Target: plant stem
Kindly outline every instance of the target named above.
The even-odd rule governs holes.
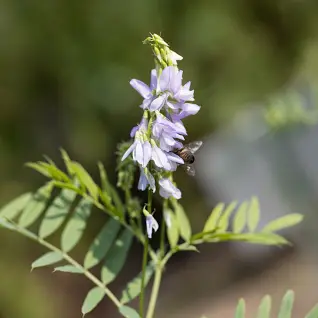
[[[154,313],[157,300],[160,286],[161,282],[162,274],[163,267],[162,269],[161,263],[159,267],[158,265],[160,264],[156,265],[158,266],[156,270],[155,275],[154,281],[152,289],[151,296],[149,304],[147,313],[146,318],[153,318]]]
[[[145,285],[144,287],[146,268],[148,260],[148,251],[149,243],[147,235],[145,238],[144,251],[143,250],[142,270],[141,287],[141,291],[139,301],[139,309],[140,317],[143,318],[144,312],[143,314],[144,308],[144,299]],[[152,196],[153,194],[151,190],[149,188],[148,191],[148,204],[147,208],[149,212],[150,214],[152,210]]]

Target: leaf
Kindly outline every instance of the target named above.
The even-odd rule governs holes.
[[[92,178],[82,165],[77,162],[72,162],[72,168],[74,172],[82,186],[83,186],[87,189],[90,194],[94,199],[96,202],[98,199],[99,193],[99,189],[97,185],[95,183]]]
[[[185,244],[178,245],[177,248],[178,251],[194,251],[199,252],[199,251],[194,245],[190,245],[187,243],[183,243]]]
[[[108,206],[111,204],[110,189],[110,185],[107,176],[106,171],[104,165],[100,162],[98,162],[98,166],[100,174],[101,184],[101,198],[107,207]]]
[[[318,304],[313,307],[315,308],[312,308],[310,312],[304,317],[307,318],[317,318],[318,316]]]
[[[83,315],[87,314],[88,313],[94,309],[103,299],[105,295],[105,294],[104,290],[100,287],[93,287],[88,293],[83,303],[81,311]]]
[[[2,218],[1,216],[0,218],[0,226],[1,226],[9,230],[16,231],[16,229],[13,224],[12,224],[8,221],[7,220]]]
[[[63,189],[68,189],[73,191],[77,193],[78,194],[83,195],[83,191],[80,189],[75,185],[71,183],[65,183],[58,181],[53,181],[53,185],[56,187]]]
[[[262,232],[275,232],[279,230],[293,226],[299,223],[303,220],[303,215],[295,213],[296,214],[289,214],[274,220],[268,223],[262,230]]]
[[[117,216],[121,219],[123,219],[124,214],[125,210],[124,206],[116,190],[113,186],[110,185],[110,194],[112,198],[112,200],[116,208],[115,211]]]
[[[0,210],[0,217],[5,218],[11,220],[17,216],[26,206],[28,202],[31,199],[32,195],[30,192],[28,193],[23,194],[11,201]]]
[[[63,265],[65,266],[60,266],[55,268],[54,271],[54,272],[58,271],[62,272],[75,273],[82,274],[83,272],[84,271],[80,268],[76,267],[72,265]]]
[[[85,257],[84,262],[84,268],[88,269],[96,265],[104,258],[108,251],[111,247],[120,229],[120,223],[114,219],[110,219],[103,227],[92,243]]]
[[[217,227],[218,225],[217,231],[219,232],[223,232],[227,230],[228,229],[230,217],[232,213],[235,209],[238,203],[236,202],[238,201],[233,201],[228,205],[222,214],[220,218]]]
[[[106,259],[103,265],[101,272],[101,277],[102,281],[105,285],[109,283],[114,280],[122,268],[125,262],[132,240],[132,236],[131,232],[125,229],[117,239],[107,254]]]
[[[244,201],[239,207],[234,217],[233,224],[233,232],[237,233],[241,233],[243,230],[246,224],[247,210],[248,206],[248,202],[246,201]]]
[[[294,292],[291,290],[289,290],[284,296],[281,305],[280,310],[278,316],[278,318],[291,318],[292,311],[294,299]]]
[[[63,251],[67,252],[73,249],[77,243],[78,243],[82,236],[86,227],[88,217],[90,216],[92,205],[92,203],[85,199],[82,199],[79,203],[67,224],[66,225],[62,233],[61,240],[61,246]]]
[[[65,219],[76,196],[76,193],[70,190],[62,190],[58,196],[54,200],[47,210],[40,226],[39,233],[40,238],[44,238],[50,235],[58,229],[61,225]]]
[[[262,299],[258,309],[257,318],[270,318],[271,304],[271,298],[269,295],[265,295]]]
[[[240,299],[237,306],[235,314],[235,318],[245,318],[245,303],[244,299]]]
[[[171,248],[173,248],[177,245],[179,238],[179,232],[178,225],[175,214],[173,212],[171,209],[165,209],[164,212],[164,217],[166,221],[167,219],[166,223],[170,225],[168,226],[167,224],[167,235]]]
[[[123,306],[119,307],[119,312],[126,318],[140,318],[139,314],[132,308],[127,306]]]
[[[242,241],[250,243],[268,245],[282,245],[291,244],[284,238],[274,233],[217,233],[212,235],[210,236],[212,237],[206,239],[207,242],[231,241]]]
[[[39,161],[38,163],[32,162],[28,162],[30,163],[26,163],[25,165],[30,168],[34,170],[35,170],[41,174],[46,177],[51,178],[51,176],[49,172],[48,172],[46,168],[41,165]]]
[[[52,192],[48,190],[47,184],[39,189],[38,190],[32,197],[31,199],[26,206],[26,207],[20,217],[18,223],[21,227],[27,227],[34,223],[41,215],[43,213],[46,206],[47,202],[50,197],[51,193]]]
[[[141,271],[133,280],[128,283],[125,289],[122,293],[122,296],[120,301],[122,304],[126,304],[134,299],[139,295],[141,291],[142,277],[142,273]],[[146,267],[145,272],[144,283],[144,287],[146,287],[152,276],[154,272],[154,267],[152,263],[151,263]]]
[[[69,174],[73,176],[74,174],[73,168],[72,165],[72,161],[71,161],[69,156],[65,150],[64,149],[60,149],[63,161],[64,161],[66,168]]]
[[[173,204],[175,211],[176,219],[178,223],[178,226],[181,237],[186,241],[190,241],[192,233],[190,224],[187,216],[182,206],[175,200],[171,200],[171,201]]]
[[[207,232],[213,230],[217,228],[218,222],[222,213],[224,209],[225,205],[224,203],[218,203],[213,209],[204,226],[203,231],[203,232]]]
[[[47,266],[58,262],[62,260],[63,258],[63,257],[62,253],[58,252],[48,252],[40,257],[31,264],[32,271],[35,268]]]
[[[248,221],[247,219],[248,228],[250,232],[254,232],[257,227],[258,224],[260,219],[260,211],[259,202],[257,198],[258,197],[252,197],[250,203],[248,211]]]

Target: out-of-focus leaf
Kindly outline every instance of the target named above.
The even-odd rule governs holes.
[[[125,262],[132,240],[132,236],[131,232],[126,229],[125,228],[110,249],[106,256],[106,259],[103,265],[101,272],[101,277],[102,281],[105,285],[109,283],[114,280],[122,268]]]
[[[30,163],[26,163],[25,165],[30,168],[38,172],[44,176],[48,178],[51,178],[51,176],[47,169],[40,164],[40,162],[37,163],[33,162],[28,162]]]
[[[32,195],[30,192],[21,195],[13,200],[3,207],[1,208],[0,213],[0,217],[9,219],[10,220],[16,217],[26,206],[28,202],[31,199]]]
[[[177,249],[180,251],[194,251],[199,252],[197,248],[193,245],[189,245],[188,243],[183,243],[185,244],[181,244],[177,246]]]
[[[291,290],[289,290],[284,296],[282,301],[278,316],[278,318],[291,318],[293,305],[294,299],[294,292]]]
[[[140,318],[139,314],[132,308],[127,306],[123,306],[119,307],[119,312],[126,318]]]
[[[274,220],[268,223],[262,230],[262,232],[273,232],[278,231],[285,228],[291,227],[299,223],[303,220],[303,215],[295,213],[296,214],[289,214]]]
[[[125,304],[136,298],[140,293],[141,292],[142,276],[142,271],[141,273],[128,283],[126,287],[122,293],[122,296],[120,302],[123,304]],[[146,287],[152,276],[154,271],[154,267],[152,263],[151,263],[146,267],[145,272],[144,283],[144,287]]]
[[[56,187],[63,189],[68,189],[73,191],[78,194],[82,195],[84,191],[83,191],[75,185],[71,183],[65,183],[58,181],[53,181],[53,185]]]
[[[111,204],[111,196],[110,192],[111,192],[110,188],[111,188],[109,183],[108,180],[106,171],[104,165],[100,162],[99,161],[98,166],[100,174],[101,184],[101,198],[107,207],[108,206]]]
[[[111,218],[103,227],[92,243],[85,257],[84,262],[84,267],[88,269],[96,265],[104,258],[108,251],[111,247],[120,229],[120,223],[117,221]]]
[[[94,199],[96,202],[98,199],[99,193],[99,189],[97,185],[95,183],[92,178],[82,165],[77,162],[73,162],[72,164],[72,168],[80,183],[80,184],[86,188],[90,194]]]
[[[241,233],[243,230],[246,224],[247,212],[248,206],[248,202],[246,201],[244,201],[239,207],[234,217],[233,224],[233,232],[236,233]]]
[[[83,315],[84,315],[90,312],[91,311],[101,302],[105,295],[105,293],[103,289],[99,287],[93,287],[88,293],[83,303],[81,311]]]
[[[164,217],[166,221],[167,225],[167,235],[171,248],[173,248],[177,245],[179,238],[179,234],[178,223],[175,215],[171,209],[165,209],[164,212]]]
[[[182,206],[175,200],[171,200],[172,203],[175,210],[175,214],[178,225],[180,235],[186,242],[190,241],[192,233],[191,226],[188,218]]]
[[[31,268],[34,269],[34,268],[47,266],[58,262],[62,260],[63,258],[63,257],[62,253],[58,252],[48,252],[40,257],[31,264]]]
[[[224,209],[225,205],[224,203],[218,203],[213,209],[204,226],[203,231],[203,232],[207,232],[216,229],[218,225],[218,222]]]
[[[32,196],[32,197],[29,201],[19,219],[19,225],[23,227],[27,227],[34,223],[41,215],[43,213],[46,206],[47,202],[50,197],[51,192],[49,190],[47,185],[46,185],[42,187]]]
[[[247,219],[248,228],[250,232],[254,232],[256,229],[258,225],[260,217],[260,211],[259,202],[257,197],[252,197],[250,203],[248,211],[248,221]]]
[[[240,299],[236,308],[235,314],[235,318],[245,318],[245,303],[244,299]]]
[[[66,168],[69,174],[73,176],[74,172],[72,166],[72,160],[71,162],[70,158],[67,153],[64,149],[60,149],[63,161],[64,161]]]
[[[71,273],[75,273],[82,274],[83,272],[84,271],[80,268],[76,267],[72,265],[63,265],[65,266],[60,266],[55,268],[54,271],[55,272],[57,271]]]
[[[233,241],[242,241],[250,243],[268,245],[282,245],[291,244],[284,238],[274,233],[215,233],[217,234],[212,234],[210,238],[206,238],[207,243],[208,242]]]
[[[117,191],[114,187],[110,185],[110,194],[112,198],[112,200],[116,208],[115,211],[117,216],[121,219],[123,219],[124,214],[125,210],[124,206],[119,196]]]
[[[318,316],[318,304],[314,306],[315,307],[311,309],[313,310],[309,310],[311,311],[304,317],[307,318],[317,318]]]
[[[39,236],[43,238],[47,237],[58,229],[61,225],[65,219],[77,194],[70,190],[65,190],[60,191],[61,192],[54,200],[48,208],[41,223],[39,231]]]
[[[92,206],[91,202],[83,198],[79,203],[67,224],[64,229],[61,238],[61,246],[63,251],[67,252],[74,248],[81,238],[83,234],[86,227],[88,217],[90,216]]]
[[[262,299],[258,309],[257,318],[270,318],[271,304],[271,298],[269,295],[265,295]]]
[[[70,181],[68,177],[64,172],[57,168],[53,161],[50,161],[50,163],[40,161],[35,163],[31,162],[32,163],[28,163],[25,165],[37,171],[43,175],[47,177],[52,178],[59,181],[68,182]]]
[[[231,215],[235,209],[237,205],[237,201],[233,201],[227,206],[222,214],[219,219],[217,226],[217,231],[220,232],[225,232],[228,228]]]

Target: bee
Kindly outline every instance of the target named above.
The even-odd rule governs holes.
[[[184,145],[184,147],[183,148],[175,150],[174,153],[176,154],[184,160],[184,167],[188,175],[193,176],[195,175],[195,170],[193,164],[195,160],[195,156],[194,155],[197,151],[202,145],[204,143],[201,141],[195,141]]]

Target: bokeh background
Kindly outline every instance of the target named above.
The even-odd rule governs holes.
[[[264,110],[271,97],[296,91],[303,96],[297,100],[305,109],[317,107],[308,87],[315,87],[318,73],[318,2],[311,0],[169,1],[123,1],[1,0],[0,5],[0,205],[26,190],[34,190],[43,183],[42,177],[23,166],[24,162],[38,160],[45,153],[60,164],[59,147],[65,148],[73,158],[81,162],[93,175],[97,176],[96,162],[101,159],[106,165],[111,180],[115,182],[116,143],[127,139],[130,130],[140,119],[140,97],[129,85],[130,78],[137,78],[147,82],[153,61],[149,47],[142,45],[142,40],[151,32],[160,33],[184,59],[179,65],[184,71],[184,79],[192,81],[197,103],[203,106],[198,115],[185,121],[190,140],[203,139],[205,145],[198,156],[196,178],[190,181],[182,171],[177,171],[177,179],[183,192],[183,203],[195,229],[199,230],[216,202],[246,199],[258,194],[261,203],[262,219],[266,221],[288,212],[299,212],[307,215],[302,227],[285,233],[294,243],[294,248],[272,249],[242,244],[223,244],[201,247],[201,254],[183,253],[170,262],[164,279],[158,304],[158,317],[200,317],[203,313],[210,317],[232,317],[238,297],[245,297],[252,318],[258,302],[265,293],[273,294],[277,306],[286,289],[294,288],[296,292],[295,317],[301,317],[318,300],[316,242],[318,174],[317,161],[318,131],[314,124],[299,124],[272,128],[271,123],[264,121]],[[13,233],[1,230],[0,291],[0,318],[80,317],[80,305],[91,285],[83,278],[68,274],[51,274],[51,269],[43,269],[30,273],[30,262],[44,252],[42,248]],[[133,248],[122,275],[113,285],[114,291],[120,291],[127,280],[139,270],[141,251],[137,243]],[[118,317],[106,299],[89,317]],[[96,213],[83,240],[83,246],[88,246],[102,217]]]

